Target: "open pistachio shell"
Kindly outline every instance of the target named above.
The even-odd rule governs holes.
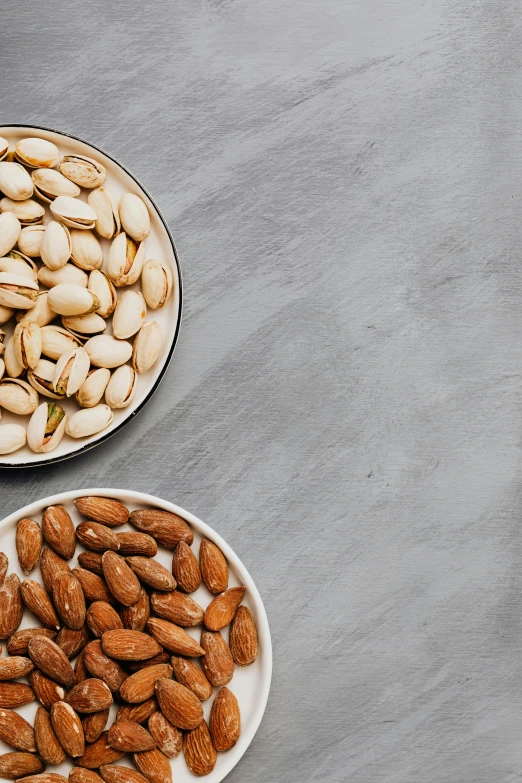
[[[108,383],[111,377],[111,373],[109,369],[105,368],[98,368],[90,371],[86,379],[76,394],[76,399],[79,405],[84,408],[91,408],[98,404],[102,398]]]
[[[109,426],[113,419],[112,411],[108,405],[99,404],[91,408],[86,408],[76,412],[69,419],[66,425],[66,433],[72,437],[77,438],[87,437],[97,433]]]
[[[23,309],[29,309],[35,306],[38,296],[38,283],[31,279],[23,275],[5,272],[0,272],[0,304],[9,307]]]
[[[104,331],[107,325],[105,319],[94,312],[87,315],[71,316],[64,316],[62,319],[63,326],[80,339],[87,339],[93,335],[98,334]]]
[[[16,257],[16,251],[11,250],[8,255],[0,259],[0,272],[4,272],[11,273],[23,276],[35,281],[37,280],[37,269],[35,264],[29,259],[21,254]]]
[[[135,394],[136,388],[137,374],[133,368],[126,364],[118,367],[112,375],[110,380],[105,390],[105,402],[112,408],[123,408],[129,405]]]
[[[100,306],[96,312],[104,318],[109,317],[113,312],[116,306],[117,300],[117,295],[114,286],[105,273],[95,269],[89,274],[88,289],[99,298]]]
[[[113,335],[119,339],[125,339],[130,337],[139,331],[145,320],[147,313],[147,309],[144,297],[140,291],[132,290],[128,290],[121,295],[118,301],[114,312],[112,324]]]
[[[54,311],[64,316],[87,314],[96,310],[99,306],[99,300],[92,292],[82,286],[69,283],[61,283],[53,287],[49,292],[49,304]]]
[[[35,390],[44,396],[58,400],[65,398],[65,393],[59,394],[54,391],[53,385],[53,381],[56,370],[56,364],[45,359],[40,359],[35,368],[27,373],[27,377],[30,384]]]
[[[49,269],[54,270],[59,269],[65,265],[71,256],[71,239],[69,231],[66,226],[57,221],[51,221],[46,227],[44,236],[41,244],[40,251],[41,258],[43,262]]]
[[[147,207],[142,199],[137,195],[130,193],[126,193],[121,198],[119,204],[119,214],[122,228],[125,233],[137,242],[143,241],[150,233],[150,217]]]
[[[60,442],[64,434],[67,421],[67,415],[61,406],[56,403],[43,402],[35,411],[29,421],[27,429],[27,442],[29,446],[34,452],[41,453],[46,453],[52,451]]]
[[[24,368],[33,368],[37,365],[41,355],[42,345],[42,339],[41,330],[37,323],[30,321],[18,323],[14,331],[13,337],[16,359]]]
[[[118,340],[112,335],[97,335],[88,340],[84,347],[88,354],[92,365],[96,367],[103,367],[111,369],[126,363],[130,358],[132,354],[132,344],[123,340]]]
[[[17,160],[29,167],[34,168],[44,167],[51,168],[55,166],[60,160],[60,154],[56,145],[49,141],[40,138],[30,137],[21,140],[15,144],[15,156]]]
[[[153,259],[150,259],[145,262],[142,272],[141,281],[143,295],[148,306],[152,309],[158,309],[164,306],[171,294],[173,286],[173,277],[170,269],[164,262]]]
[[[26,442],[26,431],[23,426],[15,423],[9,423],[0,425],[0,454],[7,454],[12,453],[23,447]]]
[[[33,321],[41,327],[43,327],[49,324],[55,319],[57,315],[50,307],[48,303],[48,291],[40,291],[35,306],[29,310],[20,310],[17,314],[16,319],[18,322]]]
[[[11,212],[2,212],[0,215],[0,257],[4,256],[14,247],[18,240],[21,232],[21,224],[17,217]]]
[[[92,231],[73,229],[71,232],[71,240],[72,244],[71,259],[75,265],[84,270],[90,271],[96,269],[100,269],[103,263],[103,251],[100,243]]]
[[[21,165],[15,162],[2,161],[0,164],[0,191],[8,198],[18,201],[22,201],[29,198],[33,195],[33,182],[27,170]]]
[[[62,327],[52,324],[42,328],[42,354],[47,357],[56,361],[65,353],[69,353],[74,349],[80,347],[80,343],[78,339]]]
[[[8,341],[5,347],[4,357],[5,369],[9,377],[13,378],[17,378],[24,372],[24,367],[18,361],[15,351],[15,346],[13,336]]]
[[[64,176],[81,187],[90,189],[98,187],[104,183],[106,179],[106,169],[102,164],[89,157],[80,155],[65,155],[60,162],[59,169]]]
[[[36,201],[32,199],[28,199],[21,201],[16,201],[5,197],[0,200],[0,212],[12,212],[23,226],[42,223],[45,211],[44,207]]]
[[[86,273],[71,263],[67,263],[57,269],[51,269],[46,266],[41,267],[38,273],[38,281],[49,288],[62,283],[70,283],[87,288],[88,278]]]
[[[122,232],[113,241],[110,248],[107,265],[107,275],[116,286],[122,286],[131,285],[137,281],[141,273],[145,255],[145,241],[136,243],[133,239]]]
[[[41,244],[45,233],[45,226],[41,225],[34,226],[29,226],[22,228],[18,240],[18,247],[21,252],[29,257],[39,257]]]
[[[147,321],[142,327],[135,338],[133,346],[132,364],[137,373],[143,373],[150,369],[155,363],[159,355],[162,342],[162,330],[160,325],[154,321]]]
[[[84,229],[93,229],[96,218],[96,214],[92,208],[86,203],[76,198],[72,198],[65,196],[58,196],[50,205],[50,209],[56,220],[71,228]]]
[[[95,229],[100,236],[107,239],[112,239],[120,232],[120,222],[118,208],[115,200],[105,188],[101,187],[91,191],[88,195],[87,200],[89,205],[93,208],[96,213],[97,217],[95,224]]]
[[[74,198],[78,197],[81,192],[80,187],[66,178],[60,172],[53,169],[40,168],[32,171],[31,176],[33,181],[34,191],[34,195],[46,203],[50,203],[59,196],[66,196]]]
[[[89,357],[83,347],[79,347],[67,354],[62,355],[57,362],[53,379],[53,385],[54,391],[58,394],[65,394],[69,397],[76,393],[87,377],[89,371],[90,363]]]
[[[8,154],[9,150],[9,143],[5,138],[1,137],[0,138],[0,161],[4,160]]]
[[[0,383],[0,406],[14,413],[21,415],[32,414],[38,405],[38,393],[26,382],[17,378],[4,378]]]

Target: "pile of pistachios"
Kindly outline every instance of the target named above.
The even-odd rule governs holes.
[[[173,290],[173,273],[165,261],[146,258],[146,240],[150,233],[150,215],[141,196],[127,192],[117,201],[105,187],[107,175],[104,165],[89,157],[73,154],[62,155],[55,144],[43,138],[21,138],[11,150],[8,141],[0,137],[0,408],[30,418],[27,425],[0,422],[0,454],[12,453],[27,444],[34,452],[49,452],[56,448],[64,435],[83,439],[104,430],[113,421],[113,410],[129,406],[136,392],[137,375],[149,371],[159,357],[163,338],[160,323],[147,319],[147,311],[164,307]],[[74,397],[79,409],[69,415],[59,402]],[[111,241],[106,260],[100,238]],[[87,191],[87,200],[82,200],[82,188]]]

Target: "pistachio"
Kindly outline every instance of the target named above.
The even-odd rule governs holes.
[[[139,331],[145,320],[147,313],[146,303],[143,296],[140,291],[128,290],[122,294],[117,303],[114,313],[112,327],[114,336],[119,339],[125,339],[133,335]]]
[[[38,405],[38,393],[26,382],[16,378],[4,378],[0,383],[0,406],[14,413],[25,415],[33,413]]]
[[[67,415],[61,406],[55,403],[43,402],[35,411],[29,421],[27,429],[27,442],[29,446],[34,452],[41,453],[48,453],[57,447],[61,440],[64,434],[67,421]]]
[[[9,149],[9,143],[5,138],[1,137],[0,138],[0,161],[4,159],[8,155]]]
[[[4,272],[0,272],[0,305],[22,309],[29,309],[35,306],[38,295],[38,283],[23,275]]]
[[[0,454],[7,454],[12,453],[23,447],[26,442],[26,429],[21,425],[13,423],[0,425]]]
[[[17,324],[13,335],[15,354],[18,363],[25,368],[35,368],[40,358],[42,347],[42,337],[40,327],[34,322],[30,321],[28,322],[21,322]]]
[[[146,261],[143,267],[141,280],[143,295],[148,306],[152,309],[159,309],[164,305],[171,295],[173,284],[173,279],[171,269],[164,263],[155,259],[151,259]]]
[[[132,364],[137,373],[143,373],[150,369],[154,364],[158,358],[162,342],[162,330],[160,324],[154,321],[147,321],[142,327],[134,340],[132,358]]]
[[[79,285],[68,283],[61,283],[53,287],[49,292],[49,304],[54,311],[64,316],[87,314],[95,311],[99,306],[99,300],[91,291]]]
[[[2,212],[0,215],[0,256],[5,256],[14,246],[18,241],[21,231],[21,224],[17,217],[11,212]]]
[[[71,239],[70,234],[66,226],[57,221],[52,221],[46,226],[45,233],[40,248],[41,259],[48,268],[52,270],[57,270],[64,266],[71,256]]]
[[[56,219],[70,228],[85,229],[93,229],[96,218],[96,213],[89,205],[77,198],[73,198],[65,196],[58,196],[50,205],[50,209],[53,215]]]
[[[119,204],[119,214],[122,228],[125,233],[137,242],[143,241],[150,233],[150,219],[147,207],[142,199],[137,195],[130,193],[126,193],[121,198]]]
[[[95,225],[95,229],[100,236],[107,239],[112,239],[120,232],[120,224],[118,208],[114,199],[110,193],[104,188],[100,187],[90,192],[87,198],[88,204],[93,208],[96,213],[97,217]]]
[[[122,365],[115,370],[105,390],[105,402],[112,408],[123,408],[130,404],[135,394],[137,375],[134,369],[127,365]]]
[[[0,380],[2,379],[5,373],[5,363],[4,359],[0,358]]]
[[[109,426],[113,419],[113,415],[109,406],[103,404],[99,404],[95,406],[78,411],[71,416],[66,425],[66,431],[71,437],[78,438],[87,437],[96,434]]]
[[[110,335],[96,335],[87,341],[84,347],[88,354],[92,365],[96,367],[103,367],[111,369],[126,363],[132,355],[132,348],[131,344],[123,340],[119,340]]]
[[[99,298],[100,304],[97,313],[104,318],[109,317],[113,312],[116,306],[117,300],[116,292],[114,286],[107,276],[107,275],[100,271],[95,269],[89,274],[88,289]]]
[[[76,399],[79,405],[84,408],[91,408],[98,404],[103,396],[107,385],[111,377],[110,369],[104,368],[98,368],[90,371],[86,379],[76,394]]]
[[[5,342],[4,344],[6,334],[1,328],[0,330],[0,356],[4,354],[5,350]]]
[[[27,376],[30,384],[36,391],[43,395],[52,399],[63,399],[66,393],[59,394],[54,391],[53,382],[56,369],[56,364],[45,359],[40,359],[36,367],[28,372]]]
[[[50,325],[42,328],[42,354],[54,360],[58,360],[64,353],[69,353],[74,349],[80,347],[80,341],[65,329],[56,325]]]
[[[116,286],[120,286],[131,285],[137,281],[141,273],[144,259],[145,249],[145,242],[136,243],[133,239],[122,232],[112,242],[109,252],[107,267],[107,275]]]
[[[29,310],[20,310],[15,318],[19,322],[33,321],[41,327],[43,327],[51,323],[57,315],[50,307],[48,303],[48,291],[40,291],[38,295],[35,306]]]
[[[24,369],[23,365],[20,364],[16,356],[14,339],[12,337],[7,343],[5,347],[4,359],[5,365],[5,369],[9,377],[18,378],[23,373]]]
[[[35,226],[29,226],[22,228],[18,240],[18,247],[21,252],[27,256],[32,257],[39,257],[41,244],[45,233],[45,226],[41,225],[37,225]]]
[[[103,252],[100,243],[92,231],[86,230],[72,229],[71,234],[72,248],[71,257],[74,264],[83,270],[89,271],[101,268],[103,261]]]
[[[89,357],[83,347],[79,347],[70,352],[61,356],[57,362],[53,379],[53,385],[54,391],[58,394],[65,394],[69,397],[76,393],[87,377],[89,370],[90,362]]]
[[[33,183],[31,178],[25,168],[18,163],[3,161],[0,164],[0,191],[7,197],[16,201],[22,201],[31,197],[33,193]]]
[[[81,155],[65,155],[60,162],[59,169],[64,176],[81,187],[90,189],[98,187],[104,183],[106,179],[106,170],[104,166],[91,158]]]
[[[35,282],[37,279],[37,267],[32,260],[15,250],[11,250],[8,255],[0,259],[0,272],[6,272],[24,276],[29,278]]]
[[[80,195],[81,190],[77,185],[66,178],[60,172],[53,169],[40,168],[32,171],[31,175],[33,182],[34,190],[34,194],[46,203],[51,203],[57,196],[66,196],[74,198]]]
[[[88,277],[86,273],[82,270],[70,263],[66,263],[65,265],[57,269],[51,269],[45,266],[41,267],[38,273],[38,281],[50,288],[62,283],[70,283],[87,288]]]
[[[12,316],[14,312],[14,310],[3,305],[0,305],[0,325],[6,323]]]
[[[80,339],[86,339],[92,335],[100,333],[104,331],[106,327],[106,323],[104,319],[94,312],[87,315],[71,316],[64,316],[62,319],[63,326]]]
[[[15,157],[22,163],[32,168],[37,168],[41,167],[52,168],[57,164],[60,158],[60,154],[58,149],[55,144],[44,139],[38,138],[25,138],[15,144]]]
[[[12,212],[23,227],[24,226],[41,223],[43,220],[45,209],[37,202],[32,199],[27,199],[23,201],[15,201],[5,197],[0,200],[0,212]]]

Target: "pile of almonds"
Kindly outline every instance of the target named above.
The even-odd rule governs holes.
[[[40,523],[24,517],[16,527],[16,548],[21,570],[28,576],[39,565],[43,585],[30,577],[21,582],[15,573],[8,575],[8,557],[0,553],[0,639],[7,640],[8,657],[0,658],[0,739],[16,750],[0,756],[0,777],[32,783],[67,783],[63,775],[43,771],[71,757],[75,765],[69,773],[71,783],[172,783],[170,761],[182,752],[189,770],[199,777],[212,772],[218,755],[234,746],[240,736],[240,712],[237,699],[228,687],[236,666],[249,666],[257,657],[257,630],[250,610],[242,603],[246,587],[228,587],[229,571],[225,557],[213,541],[201,540],[198,561],[191,547],[195,536],[185,520],[173,513],[151,508],[132,511],[115,499],[81,496],[74,503],[84,519],[76,528],[64,505],[46,507]],[[40,702],[33,727],[13,709],[36,700]],[[190,595],[202,582],[213,596],[205,610]],[[159,545],[174,552],[171,571],[155,559]],[[25,608],[37,619],[41,626],[19,630]],[[208,724],[204,719],[202,703],[213,696],[216,689]],[[199,643],[183,629],[203,626]],[[114,763],[130,753],[136,769]],[[79,542],[86,549],[77,554],[77,567],[69,566]],[[111,705],[118,705],[116,720],[108,726]],[[220,631],[230,625],[228,645]],[[135,530],[115,531],[128,522]],[[29,684],[17,680],[27,675]]]
[[[0,327],[0,408],[22,416],[32,415],[27,427],[19,423],[0,424],[0,454],[12,453],[26,444],[37,453],[55,450],[65,433],[73,438],[86,438],[107,428],[113,420],[113,410],[128,407],[135,395],[138,374],[147,372],[157,361],[163,340],[161,326],[156,320],[147,320],[147,311],[163,308],[173,290],[173,274],[167,263],[146,256],[146,240],[150,233],[150,216],[145,202],[136,193],[123,193],[118,203],[106,187],[107,171],[100,162],[82,155],[62,154],[53,142],[39,138],[22,138],[10,151],[8,142],[0,137],[0,325],[13,324],[10,336]],[[73,397],[80,408],[69,416],[59,402]],[[106,259],[100,238],[111,242]],[[87,200],[82,200],[82,189],[87,192]],[[42,403],[39,394],[51,401]]]

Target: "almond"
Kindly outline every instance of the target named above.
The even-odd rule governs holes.
[[[205,701],[212,696],[213,690],[212,686],[201,669],[195,662],[182,658],[176,657],[172,657],[171,661],[175,677],[178,682],[192,691],[201,701]]]
[[[186,627],[191,627],[199,625],[203,623],[204,612],[203,608],[190,597],[177,591],[167,593],[162,593],[152,592],[150,599],[153,611],[162,618],[170,621],[179,626]]]
[[[42,624],[54,630],[59,630],[60,623],[51,600],[44,587],[34,580],[24,580],[20,587],[23,603]]]
[[[195,657],[203,655],[204,651],[196,641],[186,631],[174,624],[162,619],[152,618],[147,622],[147,629],[160,644],[168,650],[186,656]]]
[[[140,597],[141,587],[139,580],[134,573],[126,563],[125,559],[111,551],[106,551],[103,556],[102,561],[105,579],[109,590],[116,599],[125,606],[130,606],[136,603]]]
[[[183,750],[186,763],[190,771],[197,776],[201,776],[208,775],[214,768],[217,758],[217,754],[212,742],[206,722],[202,721],[197,728],[186,733],[183,740]]]
[[[220,549],[212,542],[204,538],[200,543],[199,559],[199,563],[203,580],[207,588],[211,593],[216,594],[224,592],[228,588],[229,572],[227,562]]]
[[[112,692],[118,691],[122,683],[126,679],[127,675],[116,661],[112,660],[104,654],[100,641],[97,640],[88,644],[84,650],[84,662],[86,668],[92,676],[103,680]]]
[[[150,606],[149,597],[146,591],[142,588],[137,602],[127,607],[122,607],[121,612],[121,619],[125,628],[132,630],[143,631],[150,616]]]
[[[9,655],[16,656],[20,655],[25,656],[27,652],[28,643],[32,637],[40,635],[52,639],[56,639],[56,632],[45,628],[29,628],[17,631],[9,638],[7,645],[7,651]]]
[[[51,720],[54,731],[62,747],[66,753],[74,758],[83,755],[85,748],[85,743],[82,724],[80,718],[72,707],[64,701],[54,703],[51,709]]]
[[[180,541],[185,541],[188,545],[192,544],[194,537],[190,528],[186,522],[182,518],[175,514],[157,509],[144,509],[133,511],[130,516],[130,523],[141,532],[149,534],[159,543],[169,549],[174,549]]]
[[[0,588],[3,583],[5,579],[7,573],[8,567],[8,559],[6,554],[0,551]]]
[[[113,724],[109,730],[108,737],[108,741],[111,747],[117,750],[125,752],[137,752],[149,750],[155,747],[155,743],[149,732],[138,723],[128,720],[121,720]]]
[[[179,589],[187,593],[195,592],[199,587],[201,583],[201,574],[197,560],[192,550],[184,541],[179,543],[174,552],[172,564],[172,571],[177,581]]]
[[[46,676],[36,668],[29,675],[29,680],[35,696],[42,705],[48,709],[56,702],[64,699],[66,692],[63,687]]]
[[[116,720],[132,720],[138,723],[144,723],[154,712],[158,710],[158,705],[155,698],[151,698],[140,704],[132,705],[123,705],[118,711]]]
[[[130,566],[141,582],[150,586],[156,590],[171,591],[176,588],[176,580],[162,564],[150,558],[138,556],[131,556],[126,559],[127,564]]]
[[[103,576],[102,555],[98,553],[86,551],[79,554],[77,559],[79,564],[83,569],[88,570],[100,576]]]
[[[55,640],[57,645],[61,648],[69,659],[77,656],[89,641],[89,633],[87,628],[84,624],[81,629],[73,629],[63,626]]]
[[[32,689],[27,685],[16,682],[0,682],[0,708],[14,708],[22,706],[31,702],[34,700],[35,695]]]
[[[74,630],[81,629],[85,622],[86,610],[85,597],[80,582],[73,573],[62,572],[57,575],[54,583],[53,596],[57,611],[67,626]]]
[[[138,769],[150,783],[172,783],[172,773],[170,763],[167,757],[159,749],[155,748],[154,749],[138,753],[133,754],[133,761]]]
[[[119,544],[119,553],[123,555],[139,555],[149,557],[153,557],[157,554],[158,548],[155,539],[151,536],[144,533],[123,531],[116,534]]]
[[[249,666],[256,660],[258,653],[258,642],[256,626],[252,615],[250,611],[246,606],[242,605],[238,609],[231,623],[229,643],[230,650],[235,663],[240,666]]]
[[[83,713],[92,713],[99,712],[108,708],[112,705],[113,701],[112,693],[104,681],[97,678],[89,678],[74,686],[67,696],[66,701],[69,704],[78,712]]]
[[[23,611],[23,606],[20,589],[20,580],[16,574],[11,574],[5,578],[3,584],[0,588],[0,639],[6,639],[12,635],[18,628],[22,619]]]
[[[129,516],[129,511],[123,504],[116,500],[108,498],[85,496],[87,497],[77,498],[74,502],[79,512],[84,516],[95,521],[106,525],[110,527],[117,527],[127,523]]]
[[[225,640],[219,632],[214,633],[207,631],[203,631],[201,635],[201,645],[205,653],[202,662],[202,668],[207,678],[212,685],[216,687],[227,685],[233,677],[235,668],[233,659],[229,648]]]
[[[38,562],[42,545],[42,532],[40,527],[33,519],[23,518],[17,525],[15,540],[17,553],[20,566],[24,574],[29,574],[36,566]]]
[[[15,779],[36,773],[42,772],[45,768],[44,763],[36,756],[26,752],[11,752],[0,755],[0,777],[10,779]]]
[[[103,601],[109,603],[113,603],[114,599],[110,593],[104,579],[96,573],[81,567],[75,567],[72,572],[81,584],[85,597],[89,601]],[[101,564],[101,555],[100,557],[100,566]]]
[[[89,677],[89,673],[86,667],[85,662],[85,649],[86,648],[82,649],[77,658],[74,667],[76,678],[77,684],[83,681]]]
[[[104,601],[95,601],[90,606],[86,616],[86,622],[91,632],[95,637],[100,638],[105,631],[123,628],[123,624],[119,615],[113,607],[108,603]]]
[[[108,720],[110,711],[108,707],[107,709],[98,712],[85,715],[82,719],[82,724],[84,732],[85,740],[88,743],[92,743],[96,741],[104,730]]]
[[[174,680],[161,678],[157,680],[155,686],[157,700],[162,713],[173,725],[180,729],[187,730],[195,728],[203,719],[203,709],[200,701],[195,694],[184,686]]]
[[[122,758],[124,754],[111,748],[108,743],[108,731],[104,731],[96,741],[86,746],[85,752],[83,756],[76,760],[77,765],[91,769],[96,769],[104,765],[109,764]]]
[[[160,664],[168,664],[170,661],[170,654],[164,650],[159,653],[151,658],[144,661],[128,662],[127,667],[128,671],[134,673],[146,668]]]
[[[60,744],[52,726],[50,715],[43,707],[39,707],[36,713],[34,723],[34,733],[38,752],[46,764],[55,765],[62,763],[65,759],[65,752]]]
[[[34,732],[31,726],[24,718],[14,711],[1,709],[0,712],[0,740],[4,742],[8,745],[18,750],[29,752],[36,752],[36,748]]]
[[[75,684],[75,675],[71,665],[65,654],[57,644],[51,640],[41,636],[36,636],[28,643],[28,650],[29,656],[35,665],[46,675],[67,688]]]
[[[81,767],[73,767],[69,773],[69,783],[103,783],[102,778],[95,772],[91,770]]]
[[[25,657],[15,656],[0,660],[0,681],[12,680],[27,675],[34,667],[32,661]]]
[[[120,696],[127,701],[131,703],[140,703],[154,696],[155,690],[154,685],[156,680],[160,678],[170,678],[172,675],[172,667],[167,664],[159,664],[154,666],[150,666],[139,671],[128,677],[122,685],[120,689]]]
[[[116,552],[119,546],[118,541],[114,532],[102,524],[95,522],[86,521],[79,524],[76,530],[77,539],[82,543],[85,548],[98,553],[103,553],[110,550]]]
[[[47,773],[36,774],[24,777],[19,779],[20,783],[67,783],[67,778],[60,774],[56,773]]]
[[[43,513],[42,520],[42,529],[43,537],[48,544],[58,555],[66,560],[70,559],[74,556],[76,543],[76,539],[74,525],[70,516],[64,506],[58,505],[46,508]]]
[[[70,568],[67,562],[52,550],[48,547],[44,547],[40,559],[40,570],[44,587],[49,595],[53,594],[54,581],[57,574],[63,572],[70,572]]]
[[[168,721],[161,712],[156,712],[149,718],[148,725],[149,732],[156,743],[158,748],[169,758],[176,758],[180,753],[182,749],[182,732]]]
[[[228,625],[232,620],[238,607],[243,599],[246,589],[244,586],[231,588],[216,596],[206,608],[204,618],[204,623],[208,630],[215,631],[219,631]]]
[[[209,729],[213,744],[216,751],[226,751],[233,747],[238,741],[240,734],[240,711],[238,702],[236,697],[227,687],[223,687],[216,696],[212,705],[209,721]]]
[[[102,648],[105,654],[118,660],[143,660],[152,657],[162,650],[157,641],[146,634],[141,632],[125,629],[122,630],[118,629],[105,632],[102,637]]]
[[[100,768],[100,772],[106,783],[148,783],[147,779],[137,771],[129,768],[118,765],[105,765]]]

